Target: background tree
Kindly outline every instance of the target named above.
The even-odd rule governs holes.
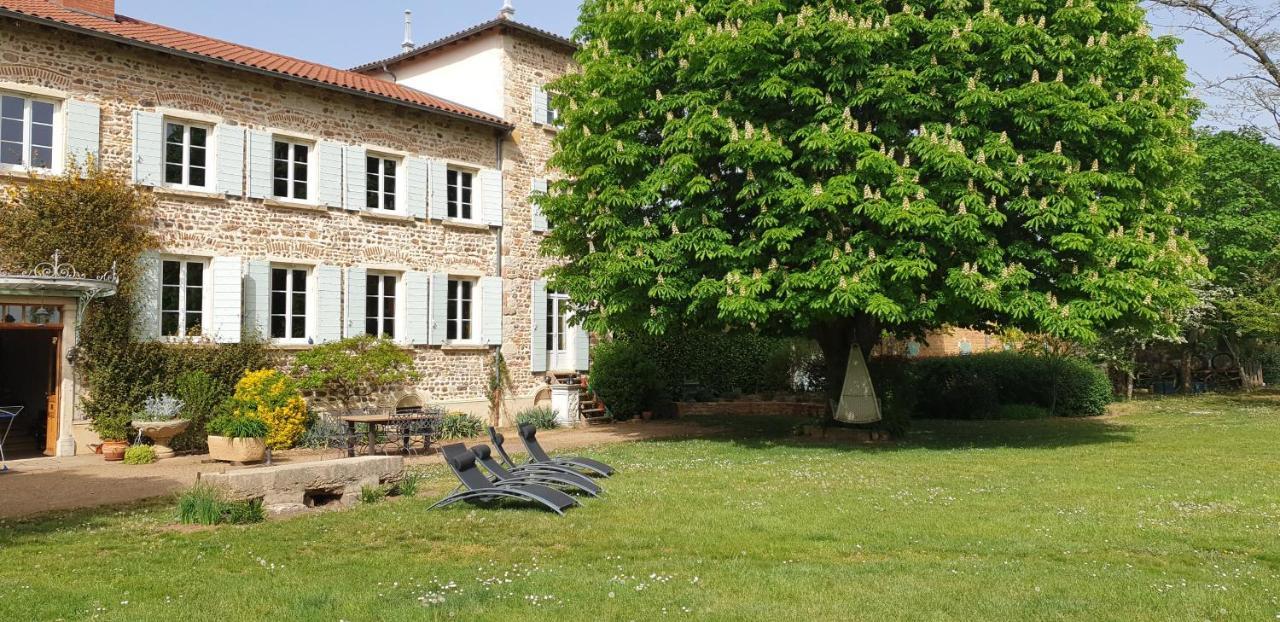
[[[1194,161],[1185,69],[1169,39],[1152,39],[1136,1],[1054,0],[1042,4],[1002,1],[697,0],[586,0],[578,29],[580,70],[552,85],[563,124],[552,163],[565,176],[542,202],[554,227],[544,250],[573,260],[552,269],[553,287],[570,292],[589,328],[660,334],[690,323],[816,337],[834,377],[841,377],[852,344],[868,352],[883,331],[917,334],[943,325],[1015,327],[1088,341],[1115,323],[1140,323],[1173,331],[1173,312],[1194,301],[1186,282],[1200,262],[1174,214],[1191,199],[1186,179]]]
[[[300,353],[295,357],[292,373],[301,389],[318,393],[322,397],[338,400],[346,414],[357,414],[368,398],[390,387],[416,380],[419,376],[413,365],[413,358],[391,340],[364,336],[359,336],[320,345]]]

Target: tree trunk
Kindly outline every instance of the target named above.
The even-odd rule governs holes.
[[[1190,394],[1194,392],[1192,368],[1192,354],[1189,348],[1184,348],[1182,354],[1179,368],[1180,370],[1180,392],[1184,394]]]
[[[815,327],[813,335],[823,353],[827,374],[826,391],[829,405],[828,416],[833,414],[833,405],[839,401],[852,347],[859,347],[865,359],[869,360],[871,352],[880,339],[879,325],[871,316],[860,315],[852,318],[843,318],[831,321]]]

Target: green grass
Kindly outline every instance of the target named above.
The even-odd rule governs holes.
[[[618,445],[591,451],[621,471],[605,483],[609,494],[561,517],[529,509],[426,508],[453,484],[440,468],[428,471],[417,497],[249,526],[226,526],[194,532],[173,529],[172,503],[0,523],[0,620],[425,620],[429,619],[718,620],[864,619],[875,620],[1274,620],[1280,617],[1280,402],[1273,398],[1168,399],[1124,407],[1132,414],[1108,419],[919,423],[907,441],[882,449],[809,443],[786,435],[793,422],[755,418],[736,421],[732,436]]]

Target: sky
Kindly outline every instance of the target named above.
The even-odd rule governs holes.
[[[413,10],[413,40],[422,44],[494,18],[502,5],[502,0],[256,0],[206,0],[197,2],[168,0],[117,0],[117,13],[337,67],[348,68],[398,53],[403,37],[403,10]],[[1193,71],[1210,79],[1221,78],[1241,72],[1245,66],[1240,60],[1231,58],[1223,45],[1200,33],[1186,31],[1182,15],[1158,10],[1150,16],[1154,34],[1171,34],[1184,40],[1178,52]],[[568,36],[576,24],[579,0],[513,0],[517,21]],[[1203,119],[1201,125],[1225,125],[1216,121]],[[1197,92],[1212,108],[1216,101]]]

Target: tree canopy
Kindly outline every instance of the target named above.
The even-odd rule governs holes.
[[[1194,107],[1172,39],[1150,37],[1137,0],[968,1],[794,0],[585,0],[581,11],[579,69],[550,85],[562,124],[551,165],[563,176],[540,202],[553,227],[544,249],[572,260],[552,269],[553,286],[572,295],[589,328],[660,334],[688,324],[816,336],[830,358],[844,359],[852,342],[868,349],[881,330],[914,334],[944,325],[1013,327],[1086,341],[1117,324],[1175,330],[1173,312],[1195,301],[1186,283],[1201,263],[1176,214],[1192,200],[1188,181],[1196,160],[1189,130]]]

